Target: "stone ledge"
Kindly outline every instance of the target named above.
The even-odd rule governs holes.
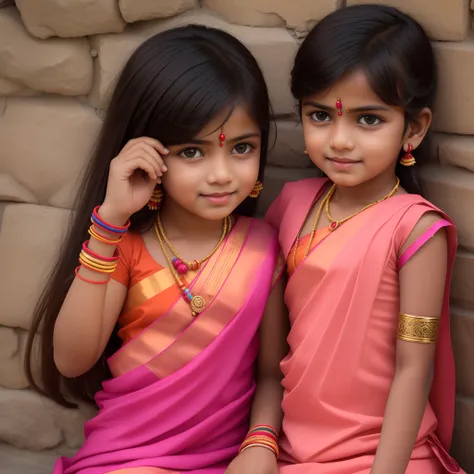
[[[439,83],[438,95],[434,109],[435,113],[433,124],[433,130],[441,132],[474,135],[474,122],[472,118],[472,111],[474,107],[474,36],[471,35],[468,39],[462,42],[434,42],[433,44],[438,63]]]
[[[285,26],[289,28],[295,29],[299,32],[307,32],[314,24],[332,11],[342,6],[344,0],[300,0],[296,9],[295,4],[287,0],[245,0],[238,2],[231,0],[204,0],[202,5],[219,13],[231,22],[251,26],[257,26],[268,27]]]
[[[83,95],[88,94],[92,86],[93,72],[93,65],[87,38],[65,39],[56,38],[46,41],[35,38],[26,31],[17,10],[13,7],[8,7],[0,10],[0,67],[2,77],[6,78],[24,88],[50,93],[55,93],[65,95]]]
[[[443,165],[453,165],[474,172],[474,136],[451,135],[440,133],[436,133],[432,135],[432,143],[439,161]]]
[[[449,166],[429,165],[422,168],[422,176],[424,185],[426,190],[427,198],[450,216],[455,221],[459,237],[459,244],[467,250],[474,251],[474,214],[471,209],[474,209],[474,174],[468,171]]]
[[[20,12],[24,23],[30,34],[42,39],[57,36],[65,38],[80,37],[100,33],[118,33],[124,30],[125,22],[119,12],[116,0],[102,0],[98,1],[82,0],[69,0],[65,2],[61,0],[16,0],[16,5]]]
[[[467,310],[474,310],[474,293],[472,288],[474,280],[474,254],[460,249],[457,253],[454,268],[451,287],[451,301],[459,308]]]
[[[467,0],[391,0],[388,2],[385,0],[347,0],[347,5],[364,4],[375,4],[390,5],[398,8],[416,19],[426,30],[429,35],[432,39],[447,41],[459,41],[463,40],[467,37],[470,26],[470,16]]]
[[[180,14],[199,5],[198,0],[161,0],[158,2],[155,0],[118,0],[118,5],[123,18],[129,23],[139,21],[161,18],[166,18]]]
[[[291,95],[288,85],[293,58],[297,49],[296,41],[286,29],[280,28],[266,29],[232,25],[212,14],[203,10],[193,10],[171,19],[145,22],[127,27],[121,35],[98,35],[90,38],[91,45],[98,53],[93,90],[89,97],[91,106],[101,108],[106,106],[114,81],[130,55],[143,41],[157,33],[171,28],[188,24],[199,24],[219,28],[232,34],[242,41],[255,56],[261,67],[266,78],[275,115],[292,114],[295,110],[295,103]]]

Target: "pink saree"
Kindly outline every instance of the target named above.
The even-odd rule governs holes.
[[[114,377],[103,384],[103,390],[95,396],[100,413],[85,425],[85,443],[73,458],[60,458],[56,464],[53,474],[94,474],[117,473],[158,474],[188,472],[196,474],[221,474],[236,455],[248,428],[251,402],[254,391],[254,365],[258,349],[257,331],[272,285],[282,271],[282,265],[276,265],[279,251],[276,233],[263,222],[241,217],[219,250],[200,271],[192,283],[191,291],[204,297],[207,307],[198,317],[192,318],[188,304],[180,297],[166,313],[114,354],[107,362]],[[134,293],[138,304],[155,284],[148,279]]]
[[[432,210],[444,214],[418,195],[398,195],[365,211],[319,241],[290,277],[284,298],[290,311],[291,329],[289,337],[290,352],[282,363],[285,390],[283,402],[284,419],[281,443],[281,474],[369,474],[381,434],[385,408],[395,371],[396,331],[399,311],[398,270],[422,244],[418,239],[399,260],[400,249],[423,214]],[[450,341],[449,306],[449,278],[446,283],[444,304],[435,363],[435,375],[430,397],[408,468],[408,474],[463,473],[449,454],[454,417],[454,367]],[[279,238],[286,259],[315,199],[321,195],[327,179],[310,179],[286,185],[282,193],[267,214],[267,221],[280,231]],[[446,227],[449,238],[449,275],[452,267],[457,243],[455,229],[448,216],[426,233],[426,240],[441,227]]]

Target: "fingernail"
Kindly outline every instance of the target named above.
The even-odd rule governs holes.
[[[169,153],[169,149],[166,148],[164,149],[165,153]]]
[[[167,167],[165,166],[163,166],[162,169],[163,171],[167,171]]]
[[[157,180],[158,185],[159,184],[161,184],[161,180],[159,177]]]

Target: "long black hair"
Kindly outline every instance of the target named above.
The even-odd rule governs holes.
[[[104,201],[110,162],[130,139],[147,136],[157,139],[167,146],[189,142],[213,119],[223,113],[230,113],[236,106],[243,105],[261,129],[261,150],[259,178],[262,182],[267,153],[270,122],[270,108],[267,88],[261,71],[254,57],[242,43],[232,36],[220,30],[196,25],[191,25],[162,32],[145,41],[129,59],[119,77],[108,108],[94,154],[85,175],[76,200],[71,226],[60,255],[36,308],[27,346],[25,368],[29,381],[34,388],[64,406],[73,407],[72,398],[93,403],[93,397],[105,379],[111,377],[105,360],[118,349],[120,343],[115,330],[100,360],[88,373],[74,379],[64,378],[55,367],[53,356],[53,332],[56,319],[73,279],[82,242],[86,240],[92,209]],[[142,231],[151,227],[156,214],[145,207],[131,217],[131,231]],[[35,335],[40,332],[40,380],[35,380],[33,375]],[[248,198],[235,211],[242,215],[253,215],[256,209],[256,200]]]
[[[296,56],[292,76],[291,88],[294,96],[301,104],[302,99],[329,88],[349,73],[358,69],[363,70],[372,88],[382,101],[390,105],[402,107],[405,112],[406,125],[426,107],[432,108],[435,99],[437,82],[437,70],[433,50],[428,37],[423,29],[414,19],[392,7],[377,5],[357,5],[339,9],[328,15],[315,26],[304,40]],[[408,168],[397,163],[396,173],[407,192],[423,194],[418,174],[418,165],[427,159],[428,144],[426,140],[413,153],[417,161],[417,166]]]

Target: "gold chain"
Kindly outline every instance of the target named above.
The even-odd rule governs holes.
[[[231,217],[227,216],[224,220],[222,234],[218,242],[214,248],[207,256],[200,260],[194,260],[190,262],[185,261],[183,258],[182,259],[167,237],[162,224],[160,213],[158,213],[157,218],[157,224],[162,238],[170,250],[177,259],[181,260],[186,267],[191,270],[198,270],[202,264],[210,258],[218,249],[229,232],[232,224]]]
[[[331,216],[329,207],[331,199],[337,187],[334,184],[328,194],[326,201],[325,208],[326,215],[331,224],[329,228],[331,232],[337,229],[341,225],[359,214],[364,211],[375,205],[388,199],[394,195],[397,191],[401,181],[397,178],[396,184],[389,193],[382,198],[378,200],[367,205],[358,211],[347,217],[341,220],[336,220]]]
[[[401,181],[397,178],[396,184],[388,194],[382,198],[366,206],[343,220],[337,221],[331,216],[329,208],[330,201],[336,189],[336,184],[333,184],[327,195],[323,198],[316,213],[312,227],[309,240],[305,252],[304,257],[306,258],[310,251],[321,215],[324,208],[328,219],[331,223],[329,227],[330,231],[336,230],[340,225],[361,213],[367,209],[393,196],[397,191]],[[302,227],[295,240],[293,256],[293,269],[296,269],[296,260],[297,250],[302,229]]]

